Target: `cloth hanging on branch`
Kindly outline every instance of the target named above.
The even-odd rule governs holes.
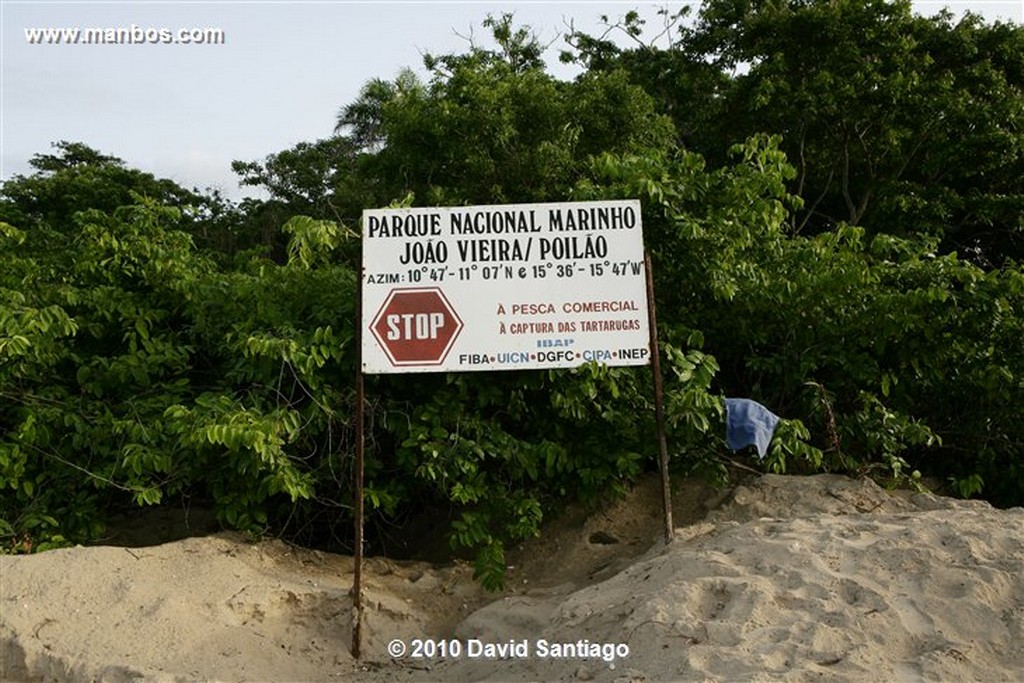
[[[749,445],[755,445],[760,459],[764,459],[780,418],[759,403],[749,399],[726,398],[726,438],[728,447],[735,452]]]

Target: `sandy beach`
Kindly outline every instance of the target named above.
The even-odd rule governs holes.
[[[459,562],[442,566],[374,557],[366,561],[363,658],[350,657],[352,558],[298,548],[276,540],[253,542],[238,534],[220,533],[144,547],[77,547],[28,556],[0,556],[0,676],[6,681],[612,681],[1019,681],[1024,672],[1024,511],[912,492],[889,492],[868,481],[829,475],[793,478],[766,474],[719,493],[697,482],[683,482],[675,493],[676,538],[668,545],[661,538],[661,512],[656,481],[643,481],[626,498],[588,516],[578,510],[551,524],[543,538],[511,550],[506,591],[489,595],[471,579],[472,566]]]

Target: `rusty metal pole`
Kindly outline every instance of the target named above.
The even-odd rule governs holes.
[[[353,657],[358,660],[361,654],[362,585],[363,543],[364,519],[363,492],[364,476],[364,378],[362,364],[362,266],[360,257],[360,263],[358,268],[359,278],[357,286],[356,322],[357,328],[356,341],[357,345],[356,362],[356,420],[354,482],[354,517],[353,582],[351,591],[353,612],[352,617],[351,644],[350,650]]]
[[[664,530],[666,543],[671,542],[674,536],[674,527],[672,517],[671,491],[665,423],[662,378],[660,364],[660,347],[658,341],[652,270],[650,255],[645,250],[644,257],[648,306],[649,326],[657,437],[658,441],[664,516]]]

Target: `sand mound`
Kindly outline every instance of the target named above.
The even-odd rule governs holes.
[[[510,589],[496,599],[473,585],[466,565],[443,567],[375,559],[367,563],[364,661],[349,657],[351,560],[271,542],[250,544],[235,535],[219,535],[142,548],[74,548],[33,556],[0,558],[0,675],[4,680],[117,681],[543,680],[656,681],[683,680],[959,680],[1018,681],[1024,666],[1024,510],[997,511],[984,504],[949,500],[926,494],[891,494],[869,482],[824,475],[806,478],[763,476],[720,497],[694,483],[681,487],[676,504],[680,527],[672,545],[661,544],[656,483],[645,484],[599,515],[569,517],[555,524],[542,539],[511,554]],[[459,647],[458,656],[388,657],[389,642],[398,639],[410,649],[419,638]]]

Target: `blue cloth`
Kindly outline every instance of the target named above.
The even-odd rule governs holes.
[[[726,406],[726,434],[727,444],[730,449],[737,451],[749,445],[756,445],[760,460],[764,458],[780,418],[758,403],[749,399],[734,399],[726,398],[725,402]]]

